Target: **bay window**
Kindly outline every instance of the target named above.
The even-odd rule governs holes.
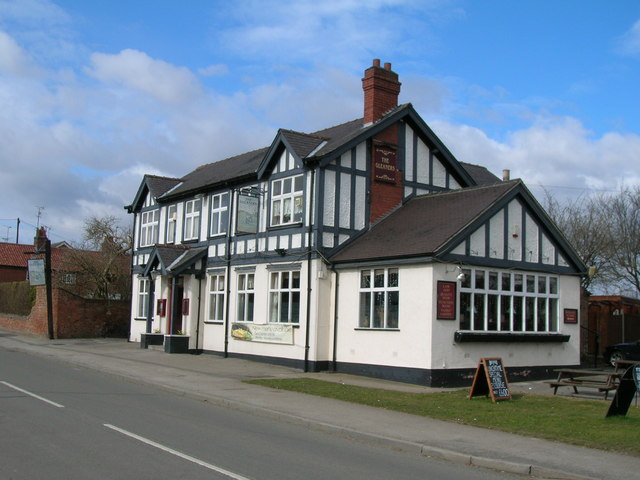
[[[486,332],[531,332],[554,333],[558,332],[559,282],[558,276],[544,274],[478,269],[464,269],[465,278],[460,284],[460,330]]]

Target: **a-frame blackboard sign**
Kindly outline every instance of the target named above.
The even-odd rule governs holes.
[[[640,390],[640,365],[636,365],[628,368],[622,376],[614,397],[607,412],[606,417],[617,416],[624,416],[626,415],[634,397]]]
[[[501,358],[481,358],[478,364],[469,396],[469,399],[482,395],[486,396],[491,395],[493,402],[500,400],[512,399],[511,397],[505,371]]]

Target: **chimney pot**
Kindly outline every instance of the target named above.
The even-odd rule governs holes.
[[[391,64],[390,62],[386,62],[384,65],[384,69],[390,71],[391,69]]]
[[[378,67],[380,66],[380,59],[373,59],[373,66]]]
[[[503,181],[509,181],[510,179],[510,170],[508,169],[503,169],[502,176]]]

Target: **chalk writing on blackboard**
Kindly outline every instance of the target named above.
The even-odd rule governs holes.
[[[486,396],[491,395],[492,401],[510,399],[511,397],[504,367],[501,358],[481,358],[476,370],[469,397],[470,400],[472,397],[484,395]]]

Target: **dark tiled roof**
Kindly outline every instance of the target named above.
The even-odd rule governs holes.
[[[182,181],[176,178],[163,177],[151,175],[146,175],[147,184],[150,192],[153,197],[158,197],[162,195],[177,185]]]
[[[502,180],[498,177],[492,173],[485,167],[464,162],[459,162],[462,166],[469,174],[478,185],[489,185],[502,182]]]
[[[207,187],[223,184],[227,182],[245,178],[250,178],[255,175],[260,164],[268,148],[264,148],[253,151],[201,166],[184,177],[181,184],[163,196],[163,200],[167,200],[171,198],[180,196]]]
[[[455,190],[443,193],[415,197],[379,222],[363,235],[331,257],[331,261],[338,263],[378,259],[432,255],[456,234],[460,232],[492,205],[509,191],[519,185],[519,180],[486,186]]]
[[[182,246],[179,245],[175,246],[156,246],[156,252],[159,259],[163,268],[167,268],[177,259],[188,250],[188,246]]]
[[[322,143],[328,140],[328,139],[317,135],[298,132],[287,130],[281,130],[282,135],[291,146],[295,153],[301,158],[305,158],[312,152]]]

